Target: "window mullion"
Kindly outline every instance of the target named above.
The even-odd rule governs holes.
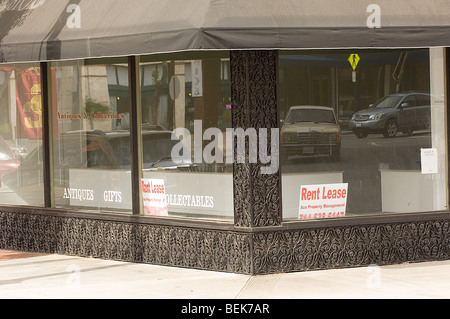
[[[141,118],[141,107],[139,73],[139,57],[132,56],[128,58],[129,81],[130,111],[130,129],[131,157],[132,161],[131,163],[132,207],[133,215],[139,215],[142,211],[142,204],[140,187],[140,183],[142,176],[142,168],[141,125],[140,126]]]
[[[42,109],[42,125],[43,155],[43,173],[44,195],[44,207],[54,207],[53,174],[53,165],[52,142],[51,140],[52,136],[52,120],[51,81],[51,69],[49,63],[45,62],[40,62],[41,78],[41,87]]]

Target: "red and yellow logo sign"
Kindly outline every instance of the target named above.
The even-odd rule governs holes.
[[[41,89],[40,68],[30,68],[22,73],[16,73],[16,98],[18,114],[18,134],[23,138],[40,138],[42,135],[42,104]]]

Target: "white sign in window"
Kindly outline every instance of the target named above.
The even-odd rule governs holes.
[[[322,218],[341,217],[345,215],[348,193],[348,183],[339,183],[337,184],[304,185],[301,186],[300,191],[299,212],[298,219],[311,219]]]
[[[147,215],[164,216],[168,216],[168,211],[166,203],[166,194],[164,182],[164,179],[147,179],[143,178],[141,181],[142,185],[142,193],[144,214]]]
[[[438,153],[436,148],[422,148],[421,151],[421,173],[424,174],[437,174],[438,172],[438,163],[437,159],[438,157]]]

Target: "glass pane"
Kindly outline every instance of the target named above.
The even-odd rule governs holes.
[[[233,219],[233,205],[231,149],[231,138],[227,138],[227,128],[231,129],[231,93],[229,75],[229,53],[209,53],[189,53],[169,55],[162,57],[141,57],[141,75],[143,173],[142,185],[143,205],[143,214],[148,215],[177,216],[183,217]]]
[[[0,173],[1,177],[0,204],[44,206],[43,188],[43,161],[39,150],[42,144],[42,115],[41,78],[39,64],[27,65],[17,64],[13,65],[0,65]]]
[[[281,143],[283,210],[283,219],[301,219],[428,211],[446,209],[446,201],[434,185],[437,179],[446,176],[445,168],[437,168],[433,163],[437,158],[437,153],[445,152],[445,131],[434,129],[446,120],[442,116],[432,123],[433,114],[440,109],[430,104],[430,55],[427,49],[415,50],[376,50],[283,52],[280,56],[279,106],[281,123]]]
[[[55,204],[58,207],[131,212],[131,177],[128,84],[126,77],[128,67],[126,59],[93,60],[64,62],[52,62],[51,66],[55,79],[55,93],[52,101],[55,122],[53,142],[54,168],[53,166],[54,182]]]

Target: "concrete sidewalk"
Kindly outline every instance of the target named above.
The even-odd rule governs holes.
[[[113,299],[143,298],[152,299],[326,299],[344,299],[351,298],[362,299],[397,298],[405,299],[412,298],[427,299],[450,298],[450,261],[432,262],[386,266],[377,266],[332,270],[327,270],[254,276],[178,268],[57,255],[30,254],[7,251],[0,251],[0,298],[5,299],[39,298],[44,299],[100,298]]]

